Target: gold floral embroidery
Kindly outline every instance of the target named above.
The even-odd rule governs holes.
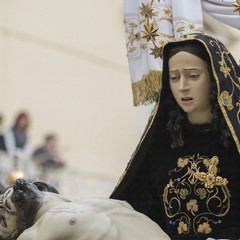
[[[207,167],[210,167],[208,166],[212,165],[212,159],[209,159],[207,158],[203,160],[204,165]]]
[[[150,55],[153,55],[155,59],[159,57],[160,58],[162,58],[162,52],[163,44],[160,43],[165,43],[169,41],[169,39],[173,40],[173,36],[167,36],[159,31],[159,26],[158,21],[161,20],[166,21],[166,19],[172,21],[170,8],[163,8],[162,12],[163,14],[168,16],[167,18],[165,17],[160,19],[156,19],[159,13],[156,9],[155,11],[154,2],[154,0],[150,0],[152,1],[148,4],[146,4],[146,5],[142,3],[142,7],[138,8],[140,9],[140,14],[143,18],[142,21],[144,29],[145,30],[141,30],[142,35],[141,36],[141,40],[146,40],[147,44],[149,41],[150,45],[148,46],[154,46],[149,48],[151,51]],[[167,41],[162,39],[163,38],[169,38]],[[160,41],[156,39],[157,38],[161,38],[161,40]],[[159,42],[160,46],[156,43]]]
[[[186,232],[188,228],[187,225],[188,224],[185,224],[182,220],[181,222],[180,220],[179,225],[177,229],[179,234],[182,234]]]
[[[237,12],[237,10],[240,14],[240,0],[236,0],[236,3],[233,3],[234,8],[234,12]]]
[[[152,23],[147,25],[146,23],[144,26],[145,30],[142,30],[143,35],[142,38],[146,38],[147,41],[153,40],[151,41],[155,42],[155,39],[158,35],[157,30],[158,32],[158,28],[153,26],[155,25]]]
[[[206,198],[207,192],[205,188],[198,188],[196,191],[196,192],[200,198],[201,200],[205,198]]]
[[[160,48],[156,47],[154,48],[149,48],[153,51],[149,54],[152,55],[153,55],[155,59],[159,57],[161,57],[162,59],[163,53],[163,47],[158,47]]]
[[[176,229],[179,234],[200,234],[198,233],[205,234],[210,233],[215,226],[222,223],[221,218],[229,213],[230,205],[230,193],[227,187],[227,180],[224,178],[216,175],[220,173],[220,171],[217,167],[219,161],[216,156],[209,158],[205,156],[194,155],[183,157],[178,159],[176,168],[169,172],[170,179],[163,192],[163,200],[165,212],[169,220],[169,225]],[[202,181],[196,176],[200,173],[203,174],[202,177],[205,181]]]
[[[238,103],[236,103],[236,105],[238,108],[237,117],[239,125],[240,123],[240,99]]]
[[[190,30],[194,30],[195,29],[195,25],[192,23],[191,22],[188,26]]]
[[[224,59],[222,57],[222,60],[218,62],[220,65],[220,70],[224,75],[225,78],[227,78],[227,76],[230,72],[231,70],[227,65]]]
[[[198,211],[198,207],[197,200],[193,199],[191,199],[187,204],[187,210],[191,212],[193,216],[194,215],[196,215],[193,213]]]
[[[200,233],[208,234],[212,232],[212,229],[208,223],[204,222],[204,223],[199,225],[197,230],[199,234]]]
[[[177,163],[178,167],[182,167],[181,168],[185,167],[188,163],[188,158],[184,158],[183,160],[183,158],[179,158]]]
[[[153,12],[152,4],[148,4],[144,5],[142,2],[142,7],[140,7],[140,14],[146,18],[151,18],[151,20],[153,16],[156,16],[156,13]]]
[[[227,107],[228,110],[232,110],[234,108],[232,102],[232,96],[230,95],[229,94],[227,91],[223,91],[221,94],[221,101],[223,105]]]
[[[218,157],[214,156],[211,160],[212,164],[209,166],[208,171],[209,172],[200,172],[198,170],[195,174],[196,179],[197,179],[204,183],[204,186],[207,188],[212,188],[216,186],[220,186],[222,185],[226,186],[228,182],[226,178],[223,178],[219,176],[216,176],[217,172],[217,166],[219,162]]]
[[[171,10],[169,8],[165,8],[164,7],[163,12],[165,15],[170,15],[171,14]]]
[[[181,199],[186,199],[186,197],[189,193],[189,191],[185,188],[184,188],[180,190],[179,194]]]

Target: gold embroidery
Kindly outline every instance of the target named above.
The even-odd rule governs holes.
[[[232,68],[228,75],[229,79],[226,79],[232,82],[232,88],[230,85],[231,96],[233,96],[236,89],[240,90],[239,79],[239,74],[235,68],[234,67],[234,63],[233,63],[228,51],[223,45],[218,42],[218,40],[211,37],[209,37],[210,41],[211,48],[215,48],[215,53],[219,55],[220,59],[222,59],[223,60],[219,62],[223,65],[223,71],[224,67],[223,62],[228,63]],[[228,112],[224,103],[221,97],[221,90],[222,92],[220,80],[221,81],[222,81],[219,77],[217,73],[219,70],[218,66],[216,69],[214,62],[216,61],[214,60],[208,45],[204,42],[204,41],[200,40],[202,43],[206,48],[209,54],[211,61],[212,68],[214,77],[216,79],[217,87],[219,95],[218,101],[224,117],[226,121],[234,140],[236,144],[237,148],[240,154],[240,144],[236,129],[233,125],[229,118]],[[231,105],[228,106],[231,108]],[[238,117],[239,120],[239,118],[237,115],[236,118]],[[227,69],[226,74],[228,71]]]
[[[218,62],[220,65],[220,70],[224,75],[225,78],[227,78],[227,76],[230,72],[231,70],[227,65],[224,59],[222,57],[222,60]]]
[[[151,5],[147,4],[145,6],[142,2],[142,7],[140,7],[140,14],[146,18],[151,18],[152,20],[152,17],[157,15],[158,14],[154,13],[152,7],[153,1],[149,4]]]
[[[240,0],[236,0],[236,3],[233,3],[234,8],[234,12],[237,12],[237,10],[240,14]]]
[[[197,231],[200,233],[208,234],[212,232],[212,228],[210,227],[209,223],[205,222],[204,223],[199,225]]]
[[[197,200],[193,199],[191,199],[187,204],[187,210],[190,211],[191,211],[192,215],[196,215],[193,213],[198,211],[198,207]]]
[[[150,40],[154,42],[155,42],[155,39],[158,35],[157,30],[158,32],[158,27],[154,27],[154,24],[152,23],[150,24],[144,24],[144,26],[145,30],[142,30],[143,35],[142,38],[146,38],[147,41],[151,41]]]
[[[219,162],[218,157],[215,156],[211,158],[204,156],[195,155],[183,157],[178,159],[176,168],[168,173],[171,177],[168,183],[164,189],[163,198],[165,212],[169,219],[169,224],[176,228],[177,234],[185,234],[189,233],[202,234],[207,234],[211,232],[214,226],[222,223],[221,217],[225,216],[229,212],[230,206],[230,194],[227,185],[227,179],[216,175],[220,172],[217,166]]]
[[[179,234],[186,233],[188,229],[187,224],[186,224],[182,221],[180,221],[179,224],[178,228],[178,232]]]
[[[207,173],[203,172],[198,172],[198,170],[195,174],[196,179],[198,179],[202,182],[203,182],[206,188],[212,188],[216,186],[220,186],[222,185],[226,186],[228,182],[226,178],[223,178],[219,176],[216,176],[217,172],[217,166],[219,162],[218,157],[214,156],[211,160],[211,164],[208,169],[208,171]]]
[[[205,198],[206,198],[207,192],[205,188],[198,188],[196,191],[197,195],[199,196],[201,200]]]
[[[237,117],[239,125],[240,123],[240,100],[239,98],[239,102],[236,103],[236,105],[238,108]]]
[[[184,158],[179,158],[177,163],[178,167],[181,167],[182,168],[188,164],[188,160],[190,160],[188,158],[182,159]]]
[[[179,194],[181,199],[186,199],[186,197],[189,193],[189,192],[186,188],[182,188],[181,190],[180,188]]]
[[[230,94],[226,91],[223,91],[221,94],[221,100],[223,105],[227,107],[228,110],[232,110],[234,108],[232,102],[232,95],[228,95]]]

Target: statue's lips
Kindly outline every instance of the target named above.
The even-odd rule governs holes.
[[[182,97],[181,100],[182,103],[185,104],[189,104],[193,102],[193,98],[191,97]]]

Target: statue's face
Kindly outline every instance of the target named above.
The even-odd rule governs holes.
[[[47,191],[47,186],[38,182],[38,187],[37,185],[27,181],[23,179],[17,179],[13,186],[7,189],[0,197],[0,240],[15,240],[23,231],[31,226],[34,218],[38,210],[41,205],[43,197],[45,195],[43,191]],[[41,190],[38,189],[41,188]]]
[[[17,213],[16,208],[11,199],[13,191],[13,188],[9,188],[6,192],[1,195],[0,196],[0,238],[7,239],[9,239],[13,237],[17,234],[17,226],[16,222],[17,218]]]
[[[191,123],[198,123],[198,124],[210,122],[212,117],[210,109],[210,94],[211,82],[209,73],[207,63],[200,58],[192,54],[187,52],[181,51],[174,55],[169,59],[169,75],[170,87],[174,97],[179,106],[187,113],[188,119]]]

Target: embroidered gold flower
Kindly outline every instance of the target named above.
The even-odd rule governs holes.
[[[130,53],[134,52],[137,48],[138,47],[132,46],[134,47],[130,47],[129,50]]]
[[[129,42],[132,44],[133,44],[133,42],[137,39],[137,35],[135,34],[134,33],[132,30],[128,37]]]
[[[182,220],[181,222],[180,220],[179,225],[177,229],[178,230],[178,234],[181,234],[186,233],[188,228],[187,229],[187,224],[185,224]]]
[[[223,91],[220,96],[221,96],[221,101],[223,105],[227,107],[228,110],[232,110],[234,108],[232,102],[232,96],[230,95],[229,94],[227,91]]]
[[[168,42],[162,39],[159,41],[159,43],[162,47],[163,46]]]
[[[207,222],[203,222],[205,223],[199,225],[197,230],[199,234],[200,233],[208,234],[212,232],[212,228],[210,226]]]
[[[205,198],[206,198],[207,192],[205,188],[198,188],[196,191],[199,196],[201,200]]]
[[[134,28],[135,28],[139,25],[138,24],[132,21],[129,23],[129,27]],[[125,21],[126,21],[126,20],[125,19]]]
[[[176,31],[179,32],[183,32],[185,30],[185,26],[181,26],[177,28]]]
[[[206,157],[203,161],[204,165],[207,167],[208,167],[212,164],[212,160],[210,159],[206,159]]]
[[[182,168],[185,167],[188,163],[189,159],[187,158],[179,158],[177,163],[178,167]]]
[[[171,13],[171,12],[170,8],[165,8],[164,7],[163,12],[165,15],[170,15]]]
[[[179,194],[181,199],[186,199],[186,197],[189,193],[190,192],[186,189],[180,189]]]
[[[142,7],[140,7],[140,14],[146,18],[151,18],[156,15],[153,11],[153,8],[148,4],[144,5],[142,2]]]
[[[198,211],[198,207],[197,200],[193,199],[191,199],[187,204],[187,209],[189,212],[190,210],[192,214],[195,215],[195,214],[193,213]]]
[[[163,47],[159,47],[155,46],[155,48],[151,48],[152,52],[151,51],[150,55],[153,55],[155,59],[159,57],[162,59],[163,55]]]
[[[147,44],[142,42],[140,45],[141,50],[142,49],[146,49],[147,48]]]
[[[146,38],[147,42],[148,41],[150,40],[155,41],[155,38],[160,35],[157,33],[158,29],[158,28],[153,26],[155,25],[152,23],[148,24],[144,24],[144,26],[145,30],[142,30],[142,32],[144,35],[143,34],[142,38]]]
[[[192,23],[191,22],[188,26],[188,27],[190,30],[194,30],[195,29],[195,25]]]
[[[225,79],[226,78],[228,74],[229,74],[231,70],[227,65],[224,59],[221,60],[223,61],[218,61],[218,62],[220,65],[220,70],[224,75]]]
[[[236,0],[236,3],[233,3],[234,8],[234,12],[237,12],[237,10],[240,14],[240,0]]]
[[[211,160],[211,163],[209,167],[208,168],[208,172],[200,172],[198,171],[194,174],[195,178],[199,180],[205,184],[203,185],[207,188],[213,188],[216,186],[226,186],[228,182],[227,179],[220,176],[217,176],[218,169],[217,166],[219,162],[219,160],[217,156],[213,156],[210,160]]]

